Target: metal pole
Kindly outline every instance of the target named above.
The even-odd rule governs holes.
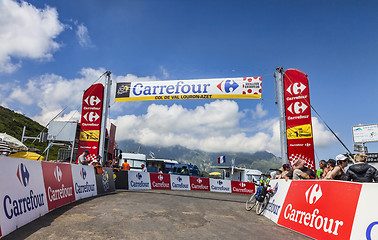
[[[71,163],[72,163],[74,150],[75,141],[76,140],[72,141],[71,149],[70,162]]]
[[[105,138],[106,126],[108,117],[108,113],[110,98],[111,82],[110,77],[111,73],[112,72],[108,71],[105,73],[106,77],[104,89],[103,109],[103,111],[101,123],[100,137],[99,146],[99,153],[102,157],[101,164],[102,164],[107,161],[106,160],[107,156],[105,156]]]
[[[24,137],[26,129],[26,126],[24,126],[23,129],[21,141],[23,144],[24,140]]]
[[[282,67],[278,67],[276,70],[274,74],[275,79],[276,95],[276,104],[278,104],[279,109],[280,131],[281,153],[282,158],[282,162],[283,164],[288,163],[287,148],[287,139],[285,115],[284,98],[283,76],[284,71]]]

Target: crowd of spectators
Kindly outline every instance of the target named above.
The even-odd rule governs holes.
[[[363,153],[359,153],[354,155],[355,164],[350,165],[348,169],[348,164],[352,162],[350,158],[346,155],[342,154],[337,155],[335,159],[330,159],[327,161],[323,160],[319,161],[319,168],[315,172],[311,169],[305,166],[305,161],[301,159],[298,159],[292,162],[292,167],[288,164],[283,164],[274,178],[278,179],[289,179],[296,180],[307,179],[330,180],[341,180],[359,182],[378,182],[378,170],[374,167],[366,163],[367,155]]]

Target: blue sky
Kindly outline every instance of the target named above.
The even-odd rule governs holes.
[[[353,152],[352,127],[358,124],[377,124],[378,85],[377,80],[378,32],[378,1],[368,1],[189,1],[185,0],[137,1],[27,1],[0,0],[0,104],[45,124],[64,108],[69,106],[60,119],[78,120],[80,116],[81,93],[105,71],[111,71],[113,82],[132,81],[147,81],[255,76],[263,76],[262,100],[223,100],[213,101],[199,100],[128,102],[115,103],[111,99],[110,121],[117,125],[117,140],[132,139],[143,144],[170,146],[179,144],[189,148],[210,151],[235,151],[252,152],[264,150],[280,155],[278,132],[278,108],[275,104],[274,82],[273,73],[277,67],[298,69],[309,75],[311,103],[321,116],[346,145]],[[313,112],[313,123],[316,155],[321,159],[334,158],[337,154],[346,152]],[[368,143],[369,152],[378,152],[378,143]]]

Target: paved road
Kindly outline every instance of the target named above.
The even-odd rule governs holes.
[[[57,209],[4,237],[3,239],[36,239],[50,240],[73,239],[77,240],[104,239],[236,239],[287,239],[296,240],[309,238],[277,225],[266,218],[245,210],[245,201],[248,195],[187,191],[133,191],[121,190],[114,194],[82,200]]]

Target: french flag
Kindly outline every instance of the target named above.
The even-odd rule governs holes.
[[[222,156],[218,157],[218,164],[221,164],[226,162],[225,156]]]

